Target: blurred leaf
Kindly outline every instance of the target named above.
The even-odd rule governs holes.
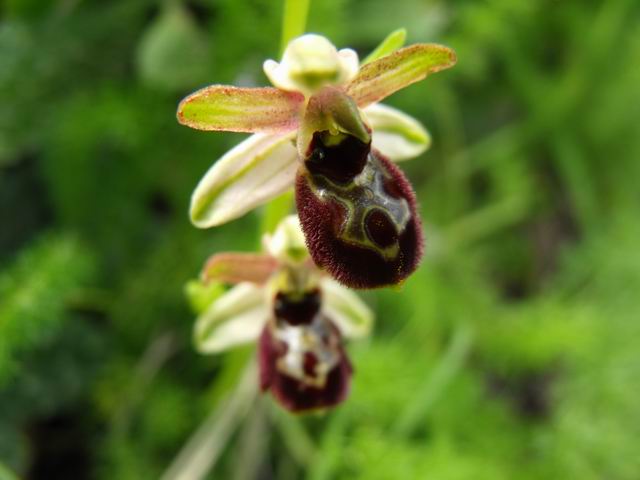
[[[178,91],[192,88],[210,79],[212,70],[211,56],[205,37],[187,11],[182,7],[180,2],[165,2],[162,10],[151,25],[147,29],[141,39],[137,49],[137,67],[141,80],[150,87],[171,91]]]
[[[1,463],[0,464],[0,480],[18,480],[19,477],[16,475]]]
[[[407,33],[406,29],[400,28],[392,32],[361,62],[361,66],[376,60],[391,53],[400,48],[404,45]]]

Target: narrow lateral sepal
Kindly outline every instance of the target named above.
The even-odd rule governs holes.
[[[213,85],[197,91],[183,99],[178,106],[177,117],[179,123],[198,130],[219,131],[278,133],[283,133],[294,129],[298,126],[299,116],[304,104],[304,96],[299,92],[288,92],[271,87],[257,88],[244,88],[221,85]]]
[[[428,75],[452,67],[456,62],[456,56],[453,50],[445,46],[434,44],[416,44],[398,50],[377,60],[362,66],[358,74],[346,87],[346,93],[351,96],[361,108],[381,100],[395,92],[411,84],[423,79]]]
[[[270,255],[250,253],[225,252],[216,254],[210,257],[206,263],[201,275],[203,282],[217,281],[231,284],[235,284],[243,282],[250,282],[257,285],[261,285],[265,284],[277,268],[278,264],[277,260]]]

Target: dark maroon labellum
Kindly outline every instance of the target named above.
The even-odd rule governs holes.
[[[280,292],[276,295],[274,306],[274,317],[266,324],[259,341],[260,384],[263,391],[269,390],[276,399],[288,410],[298,412],[332,407],[344,401],[348,395],[352,368],[342,346],[340,333],[330,320],[320,312],[319,291],[315,290],[301,295],[293,295]]]
[[[373,288],[398,284],[415,270],[422,255],[423,245],[420,221],[416,211],[415,194],[402,171],[379,152],[352,136],[344,135],[342,140],[327,141],[328,132],[315,132],[303,169],[299,170],[296,182],[296,203],[301,224],[311,256],[317,265],[325,269],[340,282],[351,288]]]

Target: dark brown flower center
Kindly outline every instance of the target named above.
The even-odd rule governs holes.
[[[318,288],[307,292],[296,294],[281,292],[277,293],[274,300],[274,314],[277,320],[293,326],[306,325],[310,324],[318,313],[320,309],[320,293]]]
[[[342,134],[332,135],[328,130],[313,133],[313,138],[309,150],[309,154],[305,163],[311,174],[324,176],[333,182],[343,183],[349,182],[363,170],[371,146],[350,135]]]

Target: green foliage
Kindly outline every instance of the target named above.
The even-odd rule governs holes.
[[[60,236],[47,235],[22,253],[15,263],[7,268],[0,277],[0,297],[2,301],[0,308],[0,386],[13,376],[20,372],[19,356],[49,340],[61,326],[65,318],[68,303],[74,294],[78,295],[83,285],[91,274],[92,266],[91,258],[74,239]]]
[[[138,46],[137,64],[139,73],[142,80],[151,87],[166,89],[170,91],[179,91],[183,89],[191,89],[208,80],[208,75],[211,69],[211,57],[207,49],[208,45],[205,37],[187,11],[177,3],[168,1],[152,25],[147,28]]]
[[[422,120],[433,136],[433,148],[421,158],[401,164],[417,190],[426,232],[426,260],[401,288],[363,294],[377,314],[374,337],[348,346],[356,372],[350,400],[333,412],[304,417],[289,416],[267,399],[257,401],[225,444],[210,478],[349,479],[638,479],[640,415],[637,399],[640,271],[639,240],[640,75],[639,4],[633,0],[541,2],[506,0],[448,2],[407,0],[323,0],[310,3],[307,30],[328,35],[340,48],[354,47],[364,59],[392,29],[407,27],[407,44],[424,40],[454,47],[458,66],[390,97],[389,103]],[[159,479],[211,412],[225,417],[224,399],[233,392],[252,351],[248,348],[217,357],[198,356],[191,346],[192,308],[202,309],[221,289],[192,283],[204,260],[215,251],[256,249],[258,224],[271,225],[290,208],[290,197],[273,204],[259,221],[255,213],[219,228],[200,232],[188,223],[189,194],[211,163],[244,136],[190,131],[175,122],[175,109],[181,96],[206,83],[266,84],[261,61],[278,57],[284,5],[270,0],[165,2],[33,1],[5,1],[0,27],[0,444],[0,477],[127,479]]]
[[[402,28],[390,33],[366,58],[362,60],[361,65],[367,64],[393,52],[402,47],[405,43],[407,33],[406,29]]]

